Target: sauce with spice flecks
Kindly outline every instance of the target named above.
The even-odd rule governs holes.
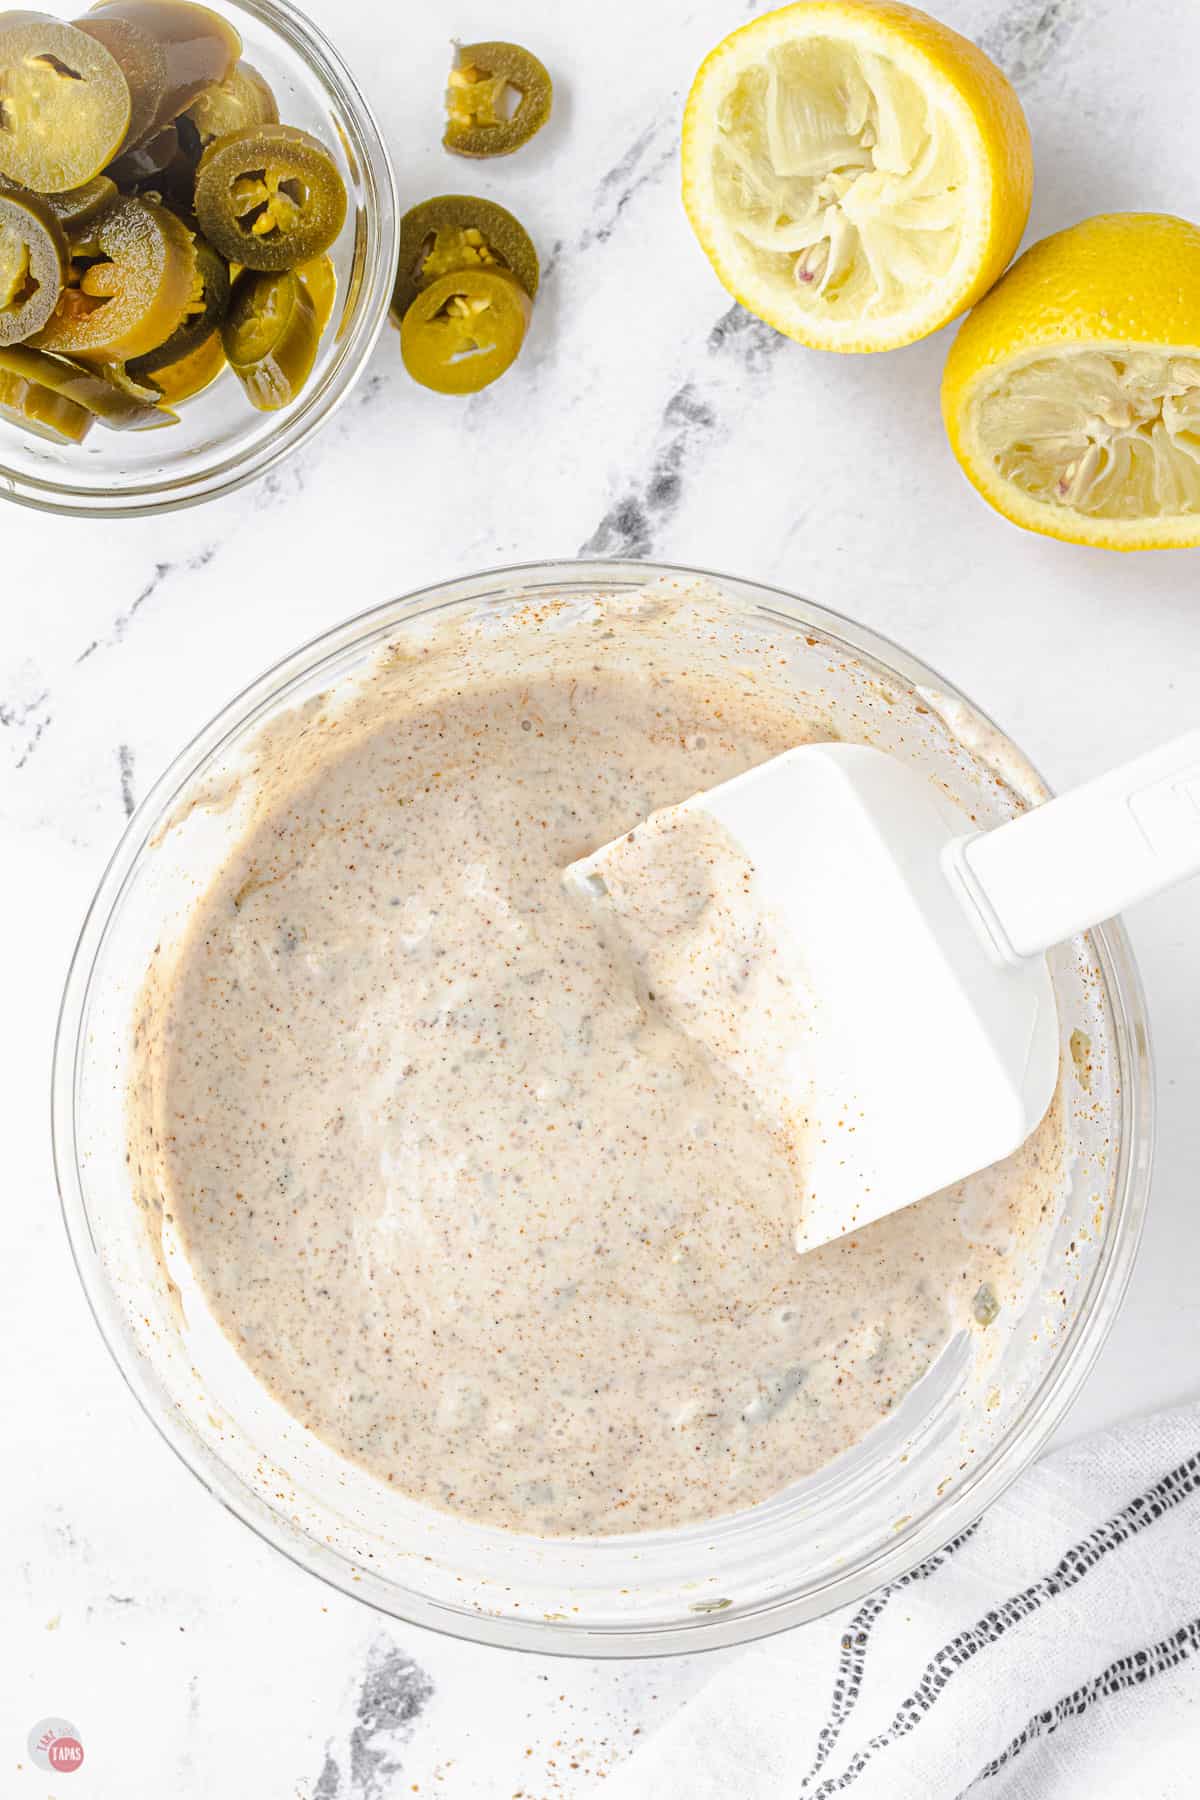
[[[734,877],[685,906],[664,953],[686,1000],[690,957],[710,971],[703,1031],[653,991],[653,961],[632,972],[596,919],[562,885],[562,869],[651,814],[824,730],[796,701],[681,679],[665,688],[598,660],[519,680],[483,655],[458,686],[424,702],[418,688],[382,685],[336,730],[295,734],[245,835],[202,896],[171,966],[146,986],[138,1032],[154,1059],[131,1104],[132,1142],[154,1140],[159,1193],[211,1309],[246,1363],[288,1410],[336,1450],[416,1499],[485,1523],[541,1533],[592,1534],[676,1526],[751,1505],[826,1464],[882,1420],[961,1328],[985,1286],[1001,1307],[1022,1261],[1049,1228],[1063,1172],[1058,1110],[1010,1162],[803,1258],[795,1252],[798,1137],[754,1078],[755,1019],[776,976],[759,959],[772,954]]]

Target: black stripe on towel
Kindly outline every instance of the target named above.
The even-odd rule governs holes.
[[[976,1520],[934,1554],[868,1598],[852,1619],[842,1637],[829,1712],[819,1733],[816,1756],[800,1785],[801,1794],[819,1772],[836,1746],[837,1740],[859,1697],[871,1630],[892,1596],[911,1584],[925,1580],[943,1566],[948,1558],[975,1533],[980,1522]]]
[[[875,1754],[909,1733],[932,1708],[958,1669],[1051,1599],[1082,1581],[1102,1558],[1189,1497],[1200,1485],[1200,1456],[1194,1454],[1065,1553],[1053,1571],[992,1610],[942,1648],[930,1659],[915,1690],[902,1702],[888,1728],[856,1753],[840,1776],[827,1778],[813,1793],[813,1800],[822,1800],[851,1786]]]
[[[962,1800],[981,1782],[995,1775],[1032,1742],[1052,1733],[1069,1720],[1084,1713],[1098,1701],[1142,1683],[1177,1666],[1200,1648],[1200,1618],[1196,1618],[1152,1646],[1117,1659],[1098,1675],[1058,1701],[1054,1707],[1034,1715],[1006,1749],[984,1767],[958,1798]]]

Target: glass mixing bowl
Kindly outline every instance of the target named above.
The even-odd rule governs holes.
[[[231,491],[269,471],[312,436],[350,392],[383,328],[394,284],[398,244],[394,180],[386,148],[366,100],[332,45],[304,15],[280,0],[205,0],[235,26],[242,37],[245,57],[264,75],[275,93],[282,121],[308,129],[332,153],[347,188],[347,220],[331,251],[338,284],[333,316],[322,336],[313,372],[294,405],[273,413],[256,412],[227,368],[208,389],[180,405],[177,424],[153,431],[117,432],[96,425],[81,445],[53,444],[0,419],[0,496],[55,514],[137,516],[190,505]],[[70,19],[86,11],[86,0],[62,0],[43,9]]]
[[[987,825],[1046,792],[1019,753],[963,696],[908,654],[837,614],[759,586],[633,563],[592,562],[510,568],[437,586],[366,613],[295,653],[237,698],[168,768],[129,825],[90,908],[70,971],[59,1025],[53,1082],[55,1157],[68,1234],[99,1327],[136,1397],[178,1455],[229,1509],[304,1567],[392,1615],[481,1642],[584,1656],[657,1654],[729,1645],[809,1620],[900,1575],[965,1527],[1039,1451],[1079,1388],[1115,1315],[1131,1270],[1148,1195],[1153,1091],[1142,996],[1124,932],[1110,924],[1052,957],[1064,1042],[1070,1170],[1044,1268],[1031,1270],[1022,1306],[1003,1337],[992,1326],[985,1366],[956,1339],[889,1418],[835,1463],[760,1506],[695,1527],[589,1540],[542,1539],[475,1526],[408,1501],[319,1443],[259,1387],[210,1318],[198,1292],[166,1282],[126,1174],[124,1100],[132,1011],[153,947],[170,944],[243,823],[231,778],[246,774],[262,727],[319,693],[326,708],[384,654],[423,649],[436,625],[454,617],[511,637],[529,608],[568,622],[596,593],[626,594],[655,578],[714,581],[732,608],[725,634],[676,632],[693,674],[715,658],[726,681],[759,657],[773,681],[839,723],[924,766]],[[1086,1033],[1088,1087],[1070,1066],[1071,1033]],[[554,657],[555,630],[538,634],[537,657]]]

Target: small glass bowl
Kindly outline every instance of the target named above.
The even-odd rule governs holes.
[[[388,1614],[476,1642],[584,1657],[628,1657],[710,1649],[748,1641],[811,1620],[900,1576],[967,1526],[1038,1453],[1081,1385],[1115,1317],[1132,1268],[1149,1194],[1154,1088],[1140,981],[1122,928],[1111,922],[1050,958],[1066,1053],[1075,1027],[1089,1034],[1089,1086],[1067,1084],[1068,1176],[1052,1239],[993,1354],[978,1361],[961,1332],[890,1416],[836,1462],[752,1509],[686,1527],[604,1538],[546,1539],[489,1528],[416,1504],[313,1438],[254,1380],[177,1264],[167,1284],[128,1171],[125,1098],[138,996],[152,954],[170,947],[245,823],[254,783],[234,802],[261,730],[319,695],[329,707],[385,654],[419,663],[432,625],[462,620],[513,645],[523,619],[587,613],[596,595],[626,596],[653,580],[695,583],[697,572],[629,562],[571,562],[495,570],[426,589],[355,618],[292,654],[229,704],[166,771],[135,814],[102,880],[77,945],[57,1030],[53,1092],[54,1155],[68,1236],[97,1323],[129,1386],[167,1442],[219,1501],[301,1566]],[[776,686],[933,775],[983,826],[1046,794],[1019,751],[962,694],[911,655],[850,619],[773,589],[711,576],[732,611],[722,630],[672,624],[671,638],[692,679],[752,678],[749,661]],[[559,626],[531,639],[531,673],[563,656]]]
[[[347,222],[330,252],[339,282],[334,314],[324,332],[313,371],[296,403],[276,413],[256,412],[228,369],[209,388],[179,406],[177,424],[153,431],[115,432],[96,424],[81,445],[55,445],[0,419],[0,495],[42,511],[77,516],[139,516],[188,506],[229,492],[269,471],[312,436],[344,399],[361,373],[385,321],[394,283],[398,241],[394,178],[383,138],[362,92],[328,40],[303,14],[280,0],[205,0],[238,28],[246,57],[266,78],[277,98],[282,121],[311,131],[331,153],[347,188]],[[51,10],[75,18],[86,9],[81,1],[60,0]]]

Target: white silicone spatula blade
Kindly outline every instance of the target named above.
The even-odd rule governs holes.
[[[796,949],[813,1014],[815,1051],[804,1062],[803,1198],[796,1245],[808,1250],[930,1194],[1016,1151],[1046,1114],[1059,1076],[1060,1032],[1045,949],[1130,903],[1200,870],[1200,736],[1200,730],[993,831],[972,834],[930,781],[893,757],[865,746],[805,745],[684,803],[714,817],[753,866],[756,902],[769,909]],[[586,894],[604,869],[605,849],[568,869],[566,878]]]

